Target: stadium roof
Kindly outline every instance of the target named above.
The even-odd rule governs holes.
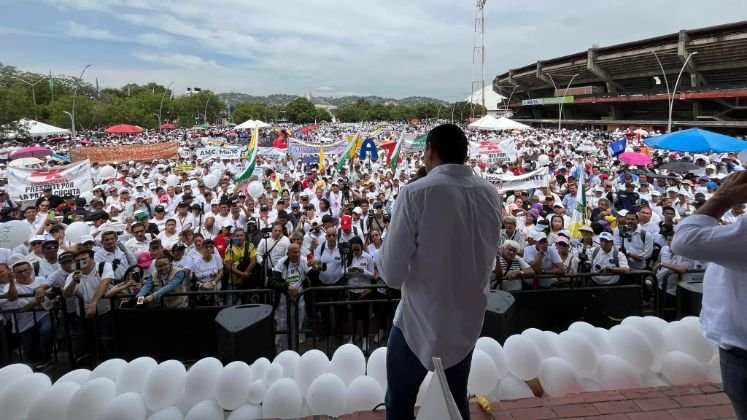
[[[641,91],[650,87],[652,78],[662,76],[662,71],[652,51],[656,52],[672,86],[689,53],[697,52],[689,61],[680,82],[680,87],[721,87],[747,84],[747,20],[723,25],[691,30],[683,30],[672,34],[605,47],[595,47],[583,52],[536,62],[498,75],[493,82],[494,89],[507,97],[516,86],[516,93],[553,89],[552,79],[560,89],[565,88],[572,76],[577,74],[571,86],[604,85],[608,92],[631,91]]]

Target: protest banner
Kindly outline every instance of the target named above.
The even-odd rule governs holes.
[[[90,160],[83,161],[68,165],[45,168],[8,168],[8,192],[13,200],[22,201],[34,201],[42,196],[43,190],[50,186],[54,195],[63,196],[69,194],[77,196],[84,192],[92,190],[93,186]]]
[[[292,139],[289,143],[288,149],[288,154],[295,156],[318,155],[320,151],[321,144],[312,144],[300,141],[296,139]],[[340,155],[344,150],[347,142],[343,140],[337,142],[324,144],[324,150],[326,155]]]
[[[201,160],[206,160],[212,158],[218,158],[222,160],[241,159],[242,148],[238,147],[205,147],[203,148],[199,148],[195,150],[196,159]]]
[[[550,178],[548,170],[545,166],[532,172],[517,176],[509,176],[489,174],[485,175],[486,180],[499,187],[499,190],[506,191],[525,190],[549,186],[549,182]]]
[[[72,161],[77,162],[88,159],[92,163],[104,164],[116,162],[139,161],[150,161],[158,159],[178,159],[179,143],[175,141],[171,142],[150,144],[138,144],[107,147],[75,147],[70,149],[70,156]]]

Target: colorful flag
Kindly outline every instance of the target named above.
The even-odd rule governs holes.
[[[396,170],[401,149],[404,143],[405,131],[403,130],[399,138],[390,158],[390,166],[392,170]]]
[[[626,145],[627,142],[625,138],[619,140],[612,143],[609,147],[609,153],[612,155],[616,156],[624,152],[626,148],[627,144]]]
[[[572,214],[569,229],[572,238],[580,238],[581,234],[579,229],[586,223],[587,212],[588,208],[586,199],[585,172],[581,170],[581,173],[578,184],[576,199],[576,206]]]
[[[320,173],[325,168],[324,161],[325,157],[324,156],[324,148],[322,144],[320,147],[318,169]]]
[[[245,171],[241,174],[238,177],[234,178],[234,182],[238,183],[250,178],[253,173],[256,166],[256,160],[258,148],[258,125],[255,125],[252,134],[251,139],[248,146],[247,163],[247,167]]]
[[[348,143],[345,149],[340,156],[338,160],[337,170],[338,172],[341,170],[351,151],[357,144],[360,136],[360,131],[353,136],[353,137]]]
[[[281,192],[283,188],[280,180],[281,178],[280,173],[276,172],[275,173],[275,187],[277,188],[278,192]]]

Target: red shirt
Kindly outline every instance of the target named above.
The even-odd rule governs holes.
[[[228,246],[228,242],[230,239],[230,237],[226,237],[222,234],[218,234],[213,240],[216,249],[218,250],[219,254],[222,259],[224,258],[225,252]]]

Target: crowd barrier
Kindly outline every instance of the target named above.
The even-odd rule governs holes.
[[[120,295],[113,298],[110,312],[88,321],[76,316],[74,312],[85,313],[82,299],[78,297],[71,301],[56,297],[50,313],[54,340],[54,362],[59,362],[59,350],[66,351],[69,367],[95,366],[96,362],[110,357],[120,357],[127,360],[146,355],[158,360],[177,359],[187,362],[218,354],[216,335],[216,316],[225,306],[229,296],[234,296],[241,303],[270,304],[275,308],[281,294],[271,289],[251,290],[188,292],[169,295],[188,297],[189,307],[180,309],[164,309],[157,305],[128,307],[121,302],[136,298],[130,295]],[[399,291],[379,285],[362,286],[326,286],[305,288],[294,301],[287,293],[283,293],[288,304],[284,305],[285,323],[274,325],[273,339],[279,350],[290,349],[302,352],[311,348],[318,348],[330,356],[345,338],[355,334],[358,326],[352,322],[354,313],[358,313],[357,321],[361,322],[361,313],[369,324],[368,337],[374,336],[382,329],[384,333],[378,342],[369,340],[369,351],[385,344],[399,298]],[[512,291],[513,303],[501,320],[501,331],[487,331],[490,335],[503,340],[509,335],[531,328],[561,332],[575,321],[583,320],[597,326],[608,328],[618,323],[627,316],[642,314],[646,280],[656,277],[649,271],[634,271],[626,275],[622,284],[610,286],[588,285],[595,274],[587,273],[575,274],[564,286],[547,289]],[[6,334],[0,340],[1,365],[27,358],[19,348],[17,334]],[[11,318],[25,312],[36,313],[44,310],[38,308],[31,311],[15,310],[0,313]],[[371,290],[371,294],[360,300],[351,291]],[[656,313],[663,313],[670,309],[663,303],[656,306]],[[300,310],[302,299],[308,310]],[[555,278],[559,276],[547,275],[538,278]],[[217,304],[203,304],[212,300]]]

